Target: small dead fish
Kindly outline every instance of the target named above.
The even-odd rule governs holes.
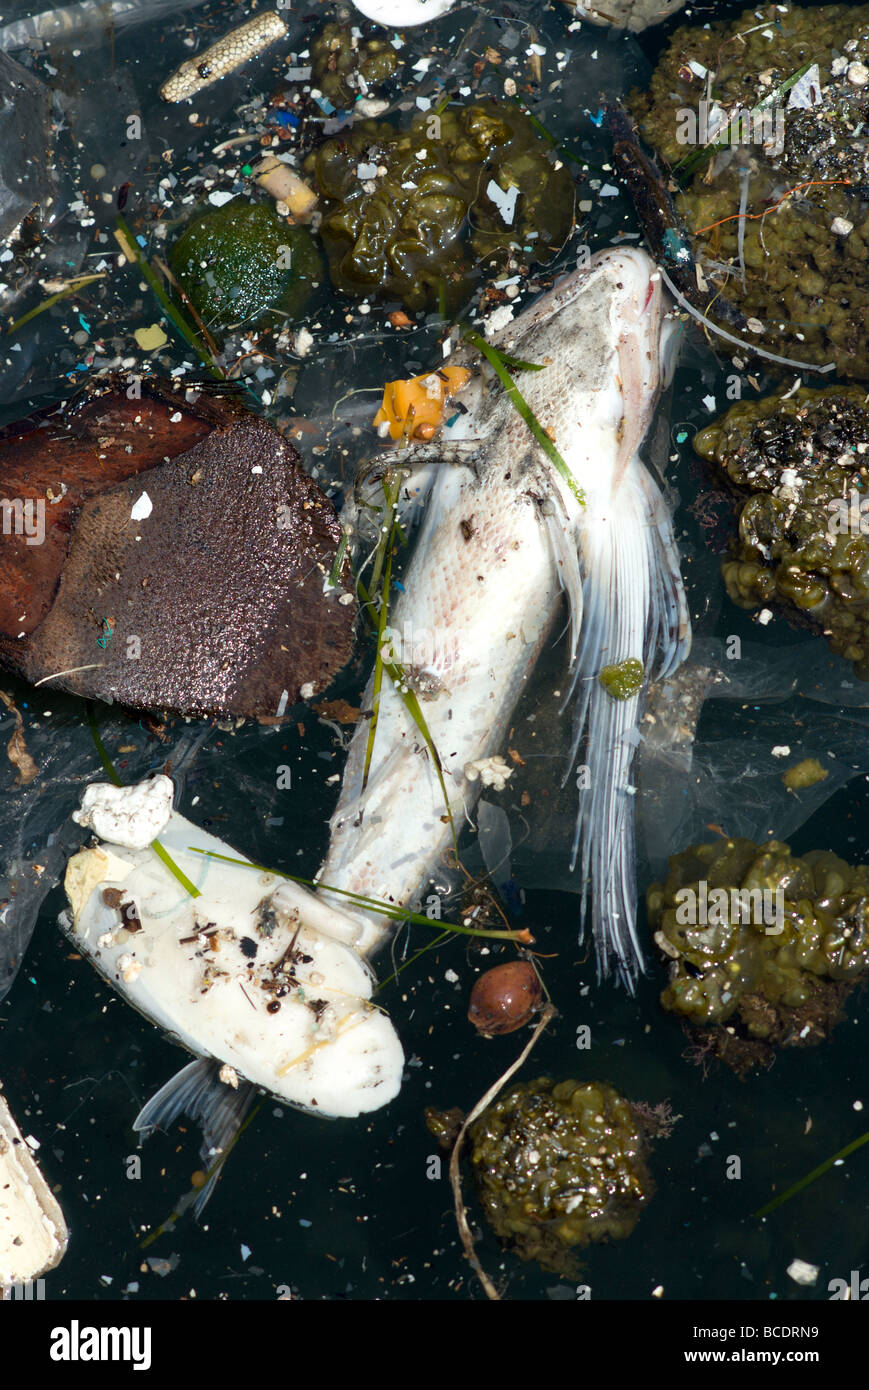
[[[646,675],[666,676],[678,666],[690,646],[690,627],[671,521],[663,496],[638,454],[670,363],[660,276],[644,251],[631,249],[599,252],[587,267],[567,277],[491,340],[501,353],[547,366],[521,380],[525,400],[562,454],[572,486],[555,469],[506,394],[477,372],[456,397],[467,409],[431,444],[412,444],[400,461],[430,486],[414,554],[389,620],[401,640],[403,670],[422,665],[438,681],[424,710],[456,824],[471,811],[484,782],[474,771],[492,766],[508,740],[512,710],[544,646],[564,591],[571,608],[569,694],[574,720],[574,758],[587,732],[587,790],[581,791],[570,866],[586,889],[601,975],[614,967],[630,989],[643,965],[636,931],[632,767],[645,688],[625,699],[611,699],[596,677],[604,665],[640,658]],[[376,739],[369,758],[367,727],[358,726],[351,744],[327,857],[317,877],[323,898],[335,905],[325,885],[386,901],[409,903],[450,842],[450,823],[436,769],[400,696],[391,684],[381,691]],[[358,948],[367,954],[386,938],[390,922],[353,905],[344,910],[359,922]],[[464,348],[455,358],[479,367],[474,351]],[[362,706],[370,709],[374,695],[369,684]],[[470,536],[460,523],[476,517]]]
[[[320,1115],[351,1117],[380,1108],[398,1094],[405,1057],[386,1010],[371,1003],[374,974],[349,940],[358,933],[355,922],[283,877],[212,858],[207,854],[241,859],[232,848],[172,811],[172,783],[162,775],[129,788],[92,784],[75,819],[94,830],[100,843],[71,857],[64,885],[73,915],[63,914],[60,924],[78,950],[131,1005],[196,1056],[149,1101],[133,1124],[145,1137],[155,1127],[168,1128],[183,1111],[203,1126],[203,1166],[213,1170],[215,1153],[225,1152],[239,1128],[257,1085],[290,1106]],[[186,891],[149,846],[156,838],[198,891],[196,898]],[[219,1164],[196,1201],[197,1214],[204,1206],[219,1175]]]

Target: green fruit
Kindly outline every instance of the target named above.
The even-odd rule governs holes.
[[[192,222],[175,243],[170,256],[171,268],[208,330],[224,330],[233,326],[251,323],[275,311],[280,318],[296,318],[300,314],[315,284],[322,280],[324,268],[311,233],[280,218],[271,204],[253,203],[235,199],[222,207],[207,211]]]

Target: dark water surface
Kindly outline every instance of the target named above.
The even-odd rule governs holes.
[[[167,1218],[198,1167],[198,1133],[192,1127],[154,1136],[141,1152],[141,1175],[129,1158],[137,1153],[130,1121],[187,1056],[117,997],[71,949],[54,924],[64,901],[59,887],[45,901],[17,983],[0,1008],[4,1093],[25,1132],[39,1138],[43,1171],[66,1211],[71,1245],[61,1266],[46,1278],[49,1299],[272,1299],[285,1287],[306,1299],[480,1299],[482,1294],[462,1257],[445,1169],[438,1179],[429,1158],[437,1150],[422,1121],[426,1105],[471,1107],[522,1047],[524,1034],[484,1042],[466,1022],[467,996],[482,958],[458,940],[422,956],[378,997],[392,1012],[409,1060],[403,1092],[387,1109],[366,1119],[324,1122],[289,1110],[264,1096],[198,1226],[186,1217],[143,1249],[143,1240]],[[581,1281],[596,1299],[826,1300],[831,1278],[847,1278],[869,1255],[869,1148],[858,1152],[762,1221],[755,1210],[869,1128],[869,1018],[858,990],[827,1045],[783,1054],[770,1070],[739,1081],[720,1065],[707,1072],[687,1059],[682,1029],[657,1003],[665,976],[653,963],[634,999],[612,985],[597,986],[588,948],[577,944],[579,900],[519,849],[514,866],[527,900],[517,925],[529,925],[545,954],[542,968],[559,1013],[521,1075],[608,1081],[633,1100],[668,1101],[681,1119],[650,1159],[657,1192],[629,1240],[583,1252],[581,1274],[574,1282],[504,1255],[487,1231],[478,1247],[482,1263],[512,1299],[573,1298]],[[847,668],[830,660],[824,642],[796,634],[779,617],[763,629],[728,603],[718,570],[725,531],[703,502],[710,483],[690,450],[691,431],[710,418],[707,394],[723,409],[728,358],[718,358],[691,332],[650,450],[678,500],[677,524],[699,641],[739,635],[745,644],[738,699],[707,702],[697,732],[707,803],[685,810],[691,789],[665,779],[639,796],[644,856],[641,889],[662,866],[663,826],[721,823],[730,833],[787,834],[796,852],[832,848],[853,863],[867,858],[869,716]],[[189,107],[164,108],[157,87],[189,51],[182,46],[188,24],[209,25],[212,39],[246,16],[241,6],[210,2],[185,21],[183,15],[32,60],[35,72],[56,66],[82,146],[61,177],[73,184],[97,160],[109,170],[102,188],[133,182],[129,218],[133,224],[157,178],[172,171],[181,181],[239,126],[237,108],[252,92],[271,90],[265,72],[280,76],[283,58],[212,88],[192,105],[206,126],[190,127]],[[244,854],[292,873],[311,875],[319,865],[343,759],[333,731],[300,706],[283,729],[212,730],[188,768],[179,809]],[[584,27],[573,35],[560,5],[548,12],[528,1],[481,10],[468,5],[432,28],[457,50],[462,34],[476,20],[475,54],[536,24],[551,82],[533,109],[572,150],[601,165],[607,149],[593,120],[601,97],[643,82],[660,41],[660,31],[638,41]],[[81,314],[112,355],[140,357],[130,333],[160,319],[136,275],[117,274],[93,298],[64,301],[17,336],[21,353],[0,342],[0,402],[5,420],[69,391],[86,374],[88,348],[71,344]],[[74,808],[82,782],[100,773],[80,702],[3,680],[20,705],[32,754],[48,770],[25,803],[5,801],[0,837],[5,854],[23,833],[23,853],[35,854]],[[401,343],[384,330],[382,309],[344,324],[344,307],[323,301],[339,341],[324,332],[301,368],[295,410],[326,421],[337,399],[356,387],[375,387],[412,359],[426,364],[440,328],[435,324]],[[797,806],[780,786],[758,801],[755,775],[773,743],[837,757],[836,791]],[[133,717],[101,711],[104,736],[124,778],[158,768],[186,729],[171,725],[166,747]],[[591,202],[587,240],[594,249],[634,225],[626,197],[601,198],[584,184],[578,195]],[[66,219],[68,262],[93,265],[91,237],[112,226],[113,211],[97,208],[97,227],[78,230]],[[369,419],[374,394],[352,399],[339,440],[356,453],[353,423]],[[358,700],[365,674],[365,648],[329,694]],[[785,1273],[795,1256],[821,1267],[816,1285],[799,1288]],[[557,677],[544,672],[517,718],[546,705]],[[341,458],[303,449],[326,481],[339,481]],[[141,150],[118,134],[129,111],[141,111],[144,134]],[[156,366],[168,370],[190,357],[171,337]],[[801,690],[820,685],[823,700],[801,698],[779,672],[795,671]],[[426,943],[420,928],[395,943],[407,957]],[[406,30],[411,51],[428,52],[432,36]],[[276,768],[292,766],[291,790],[276,790]],[[738,12],[740,6],[694,7],[700,17]],[[562,825],[553,855],[566,854],[572,825]],[[592,1048],[575,1045],[579,1025],[591,1025]],[[287,16],[294,33],[312,32],[297,14]],[[556,51],[575,55],[559,74]],[[378,959],[381,976],[389,974],[389,950]]]

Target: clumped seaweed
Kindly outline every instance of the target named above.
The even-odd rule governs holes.
[[[833,651],[853,663],[856,676],[869,680],[869,499],[869,450],[869,402],[863,389],[835,387],[818,390],[801,388],[790,397],[738,402],[695,437],[694,447],[701,456],[723,469],[730,484],[739,493],[738,530],[732,557],[722,567],[730,599],[744,608],[778,604],[795,623],[824,632]]]
[[[573,1250],[606,1239],[620,1239],[630,1235],[653,1190],[646,1164],[643,1126],[628,1102],[607,1084],[539,1079],[512,1087],[488,1107],[470,1127],[471,1162],[482,1206],[493,1230],[524,1260],[536,1260],[542,1267],[568,1275],[574,1269]]]
[[[379,295],[400,300],[412,310],[439,306],[452,311],[468,298],[477,263],[505,267],[513,248],[535,261],[546,261],[565,240],[573,220],[574,188],[567,170],[558,164],[527,118],[514,106],[476,103],[435,113],[418,113],[404,133],[386,122],[366,119],[319,146],[304,162],[304,171],[324,200],[320,229],[334,287],[351,296]]]
[[[368,94],[369,89],[379,87],[394,76],[398,67],[398,57],[389,39],[376,37],[363,41],[354,36],[352,27],[329,22],[310,44],[313,85],[336,107],[340,109],[352,106],[357,99]]]
[[[814,851],[797,858],[786,843],[773,841],[761,846],[747,839],[722,839],[710,844],[692,846],[671,858],[667,881],[652,884],[647,893],[648,918],[657,946],[669,959],[670,979],[660,998],[664,1008],[709,1031],[699,1051],[710,1051],[741,1072],[772,1061],[775,1047],[813,1045],[827,1038],[853,985],[869,971],[869,865],[851,866],[830,851]]]
[[[759,25],[755,9],[705,27],[682,26],[675,31],[645,92],[633,92],[630,104],[642,134],[683,184],[675,202],[692,250],[711,286],[751,318],[758,339],[776,351],[821,366],[832,361],[843,375],[869,379],[866,321],[869,316],[869,100],[869,6],[824,5],[817,8],[777,11]],[[818,69],[812,94],[805,88]]]

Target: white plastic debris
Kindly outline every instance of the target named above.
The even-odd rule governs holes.
[[[823,101],[821,79],[818,65],[814,64],[798,80],[791,89],[788,102],[788,109],[798,108],[805,109],[819,104]]]
[[[821,1268],[796,1257],[787,1268],[787,1275],[796,1283],[802,1286],[813,1286],[816,1282]]]
[[[514,769],[508,766],[502,757],[498,756],[482,759],[467,763],[464,767],[464,773],[470,782],[480,780],[482,786],[493,786],[497,792],[503,790]]]
[[[148,518],[153,510],[153,504],[147,492],[143,492],[133,506],[130,516],[132,521],[137,521]]]
[[[512,226],[514,221],[516,205],[519,192],[518,186],[513,185],[505,190],[493,179],[487,184],[486,195],[497,208],[500,216],[506,226]]]
[[[404,1062],[401,1045],[385,1010],[370,1003],[374,983],[370,967],[348,941],[359,936],[363,926],[324,899],[285,879],[212,856],[238,857],[234,849],[175,813],[160,838],[168,855],[200,892],[194,899],[153,852],[144,847],[117,849],[103,845],[78,852],[69,862],[64,883],[73,918],[60,923],[80,951],[129,1003],[196,1056],[218,1060],[223,1084],[250,1082],[280,1099],[319,1114],[351,1117],[378,1109],[398,1095]],[[135,934],[104,947],[98,943],[117,922],[119,912],[104,897],[106,888],[119,886],[136,906],[139,926]],[[148,783],[126,792],[148,794]]]
[[[109,844],[131,849],[145,849],[157,838],[167,824],[171,815],[174,790],[172,780],[162,774],[133,786],[117,787],[110,784],[93,784],[87,787],[84,793],[81,810],[73,812],[73,820],[78,824],[93,829],[99,838]]]
[[[63,1257],[68,1244],[68,1234],[62,1211],[46,1183],[1,1094],[0,1097],[0,1290],[14,1283],[27,1283],[55,1267]]]
[[[354,0],[355,8],[369,19],[386,27],[400,28],[418,25],[438,19],[449,12],[456,0]]]

